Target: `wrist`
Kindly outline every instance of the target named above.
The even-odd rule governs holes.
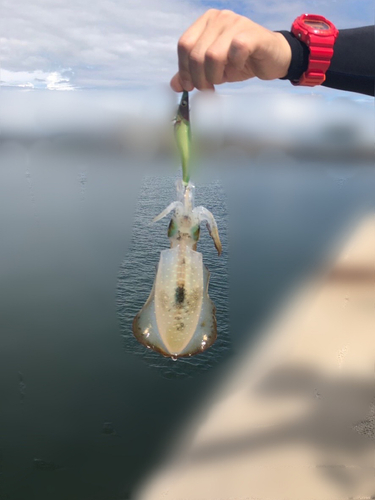
[[[288,41],[284,35],[279,32],[275,32],[274,34],[277,39],[276,48],[277,46],[278,51],[276,52],[276,56],[279,70],[279,74],[276,78],[285,78],[288,73],[291,64],[292,56],[292,50],[290,45]]]
[[[303,73],[307,70],[309,61],[309,50],[306,44],[302,42],[290,32],[285,30],[276,32],[284,37],[290,48],[291,54],[290,64],[287,69],[286,75],[279,79],[294,81],[299,80]]]

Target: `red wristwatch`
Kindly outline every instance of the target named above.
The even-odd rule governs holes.
[[[333,47],[339,32],[333,24],[322,16],[317,15],[303,14],[293,22],[291,32],[300,40],[308,46],[310,51],[308,68],[302,75],[298,81],[292,81],[293,85],[313,86],[322,84],[325,80],[327,71],[330,65],[331,59],[333,55]]]

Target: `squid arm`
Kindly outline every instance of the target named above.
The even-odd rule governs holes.
[[[153,222],[156,222],[160,220],[166,216],[172,211],[178,208],[183,208],[183,204],[179,201],[174,201],[164,210],[158,215],[153,219]]]
[[[213,215],[209,210],[202,206],[194,208],[193,212],[197,214],[200,222],[205,222],[210,235],[214,242],[214,244],[219,256],[222,251],[222,246],[219,235],[218,230],[217,224]]]

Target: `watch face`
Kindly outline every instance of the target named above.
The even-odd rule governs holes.
[[[324,22],[323,21],[305,20],[304,19],[304,23],[309,26],[313,28],[313,29],[325,31],[330,29],[330,26]]]

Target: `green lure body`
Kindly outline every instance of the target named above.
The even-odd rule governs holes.
[[[184,91],[178,108],[174,126],[176,143],[180,153],[184,185],[187,185],[190,179],[190,169],[191,147],[191,134],[189,112],[189,103],[188,92]]]

